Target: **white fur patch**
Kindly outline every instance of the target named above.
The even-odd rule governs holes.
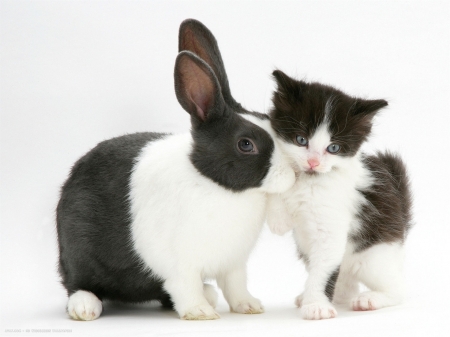
[[[252,297],[247,299],[239,301],[231,310],[232,312],[244,314],[259,314],[264,312],[264,309],[261,303],[258,299]]]
[[[268,193],[278,193],[283,192],[292,187],[295,181],[295,173],[292,168],[292,164],[287,155],[283,150],[282,141],[278,139],[275,132],[272,128],[269,120],[264,119],[260,119],[252,115],[246,114],[239,115],[244,118],[263,129],[271,136],[274,143],[274,148],[271,160],[271,167],[264,180],[261,189]]]
[[[399,243],[381,243],[373,246],[363,252],[354,254],[346,251],[341,267],[341,271],[336,288],[336,293],[342,297],[342,292],[347,292],[347,296],[344,304],[350,305],[354,310],[375,310],[383,307],[395,305],[401,303],[404,298],[404,288],[403,269],[404,251],[403,244]],[[371,291],[360,294],[346,290],[345,285],[340,283],[341,279],[351,279],[355,282],[360,282],[367,286]],[[352,285],[347,283],[347,288]]]
[[[218,319],[221,317],[220,316],[211,306],[207,305],[198,305],[187,310],[181,318],[184,320],[211,320]]]
[[[214,308],[217,306],[218,299],[218,295],[214,287],[210,284],[204,284],[203,291],[205,297],[209,304]]]
[[[333,318],[337,317],[337,312],[333,306],[328,302],[317,302],[303,305],[302,305],[301,309],[301,314],[304,319],[313,320],[317,320]]]
[[[87,291],[79,290],[70,296],[68,302],[67,307],[67,311],[71,318],[77,320],[82,320],[87,321],[97,319],[100,315],[102,311],[102,302],[92,293]]]

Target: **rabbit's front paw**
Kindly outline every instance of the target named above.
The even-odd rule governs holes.
[[[218,295],[213,285],[209,284],[204,284],[203,290],[203,294],[206,299],[210,305],[214,308],[217,306],[218,299]]]
[[[249,298],[238,301],[231,307],[231,311],[235,313],[248,314],[259,314],[264,312],[264,309],[259,299],[251,297]]]
[[[294,302],[297,307],[300,308],[301,308],[301,307],[303,303],[303,293],[299,295],[295,298],[295,302]]]
[[[219,319],[220,315],[216,312],[212,306],[208,305],[198,305],[196,306],[191,308],[187,310],[181,318],[181,319],[186,320],[210,320]]]
[[[336,309],[329,303],[325,302],[312,302],[314,303],[304,304],[303,302],[301,309],[301,314],[304,319],[313,320],[319,320],[324,319],[335,318],[337,315]]]
[[[82,320],[86,321],[93,320],[99,317],[102,311],[102,303],[93,293],[83,290],[79,290],[70,296],[67,306],[67,311],[71,318],[77,320]]]

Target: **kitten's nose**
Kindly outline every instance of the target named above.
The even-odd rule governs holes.
[[[307,161],[311,169],[312,169],[320,165],[320,163],[318,159],[314,158],[310,159],[307,160]]]

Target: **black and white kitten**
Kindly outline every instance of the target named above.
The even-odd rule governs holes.
[[[374,155],[364,155],[359,149],[371,132],[372,119],[379,110],[387,105],[386,100],[367,100],[351,97],[334,88],[320,84],[294,80],[277,69],[273,74],[277,82],[278,88],[273,97],[274,107],[270,114],[272,125],[282,141],[283,148],[295,164],[298,178],[296,184],[288,191],[271,199],[268,220],[269,226],[274,233],[283,234],[292,228],[300,256],[304,260],[309,274],[303,294],[297,297],[296,303],[301,309],[302,316],[307,319],[322,319],[335,317],[337,313],[331,302],[351,305],[354,310],[373,310],[397,304],[402,301],[404,290],[402,272],[403,244],[411,223],[411,197],[406,169],[399,156],[387,152]],[[371,290],[359,294],[359,281]]]

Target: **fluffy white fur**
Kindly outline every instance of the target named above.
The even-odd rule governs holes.
[[[190,134],[168,136],[162,140],[150,143],[145,147],[136,162],[131,179],[131,191],[130,195],[132,224],[132,239],[136,251],[147,267],[164,280],[164,287],[170,295],[181,318],[186,319],[215,319],[219,317],[203,291],[203,281],[209,279],[216,279],[232,311],[239,313],[262,313],[263,308],[260,302],[249,293],[246,284],[246,261],[258,237],[266,215],[267,193],[279,193],[285,191],[293,185],[295,178],[293,170],[276,145],[272,158],[270,170],[261,187],[251,189],[238,193],[229,191],[199,173],[189,160],[192,140]],[[251,121],[258,124],[272,134],[269,122],[249,117]]]
[[[356,254],[352,253],[350,244],[344,255],[341,267],[341,274],[336,285],[334,300],[335,303],[348,305],[349,303],[354,310],[375,310],[383,307],[395,305],[401,302],[404,297],[404,281],[402,275],[404,253],[404,249],[401,243],[384,243],[373,246],[366,250]],[[359,294],[358,282],[361,282],[372,290]]]
[[[326,149],[330,143],[330,136],[324,123],[309,140],[309,147],[302,147],[283,142],[282,146],[295,165],[298,177],[294,186],[284,194],[271,196],[269,202],[268,224],[272,231],[280,235],[292,229],[300,254],[304,257],[309,274],[305,287],[304,293],[297,297],[296,302],[304,319],[319,319],[332,318],[337,315],[336,310],[329,301],[324,291],[330,275],[341,265],[334,298],[341,303],[351,304],[354,310],[371,310],[399,303],[402,297],[402,278],[401,274],[402,244],[379,244],[359,253],[354,253],[353,244],[347,240],[349,233],[358,229],[359,225],[356,214],[360,206],[366,200],[356,191],[369,188],[372,184],[371,174],[363,165],[358,154],[353,157],[344,157],[327,153]],[[374,291],[359,294],[359,282],[363,283]],[[312,170],[308,162],[311,158],[321,163]]]
[[[99,317],[102,311],[102,302],[92,293],[84,290],[80,290],[70,295],[67,306],[67,311],[71,318],[77,320],[82,320],[86,321],[93,320]]]

